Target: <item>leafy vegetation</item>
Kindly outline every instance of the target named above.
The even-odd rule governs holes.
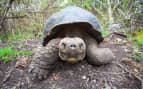
[[[143,61],[143,57],[142,52],[139,52],[141,51],[137,48],[131,52],[129,56],[133,58],[135,61],[139,62]]]
[[[7,62],[14,60],[17,56],[28,56],[32,54],[32,52],[31,51],[21,50],[16,50],[12,47],[10,46],[6,46],[8,47],[0,48],[0,59],[1,57],[2,61]]]
[[[133,39],[135,45],[143,46],[143,30],[142,30],[135,32],[133,36],[134,36]]]
[[[109,33],[109,31],[104,29],[102,31],[102,36],[104,37],[108,35]]]

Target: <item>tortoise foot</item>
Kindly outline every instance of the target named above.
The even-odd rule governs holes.
[[[46,79],[49,73],[50,72],[46,69],[41,68],[37,65],[30,65],[29,68],[28,72],[31,76],[32,80],[37,80],[35,79],[42,80]]]

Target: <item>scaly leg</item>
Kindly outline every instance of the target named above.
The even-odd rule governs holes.
[[[48,75],[54,67],[55,65],[55,64],[59,58],[58,53],[59,50],[58,45],[61,39],[57,39],[59,38],[55,39],[54,39],[50,41],[47,45],[48,46],[37,48],[36,52],[33,56],[33,61],[32,59],[30,66],[29,64],[29,68],[28,72],[32,75],[32,78],[41,80],[46,79]]]

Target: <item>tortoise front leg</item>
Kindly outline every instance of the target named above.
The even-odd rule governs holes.
[[[32,59],[30,66],[29,64],[29,68],[28,72],[32,75],[32,78],[41,80],[46,79],[48,75],[55,66],[55,64],[59,58],[58,54],[59,48],[58,50],[58,45],[61,39],[54,39],[50,41],[47,45],[48,46],[37,48],[36,52],[33,57],[33,61]]]
[[[115,58],[113,53],[112,52],[109,48],[99,48],[98,49],[97,44],[95,40],[89,40],[87,47],[87,60],[90,64],[95,65],[101,65],[110,63],[114,58]]]

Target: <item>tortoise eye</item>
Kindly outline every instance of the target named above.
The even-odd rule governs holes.
[[[79,46],[79,48],[82,48],[83,47],[83,43],[80,43]]]
[[[66,45],[65,42],[64,44],[63,42],[62,45],[65,49]]]

